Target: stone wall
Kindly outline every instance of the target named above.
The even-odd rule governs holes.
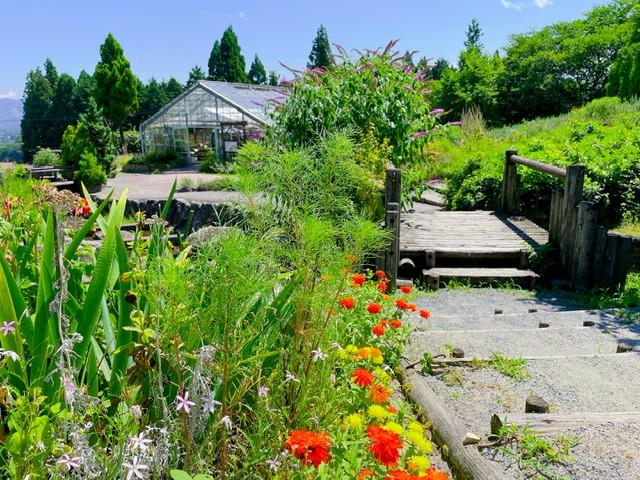
[[[230,226],[238,224],[242,219],[242,214],[236,209],[225,204],[215,204],[196,202],[187,202],[180,200],[173,199],[170,206],[167,216],[167,220],[169,224],[179,231],[184,231],[186,226],[191,212],[193,212],[189,233],[200,229],[205,226]],[[126,215],[131,215],[144,210],[147,218],[160,214],[167,200],[138,200],[128,199],[125,212]]]

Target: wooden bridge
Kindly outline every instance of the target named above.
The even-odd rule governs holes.
[[[571,166],[566,169],[518,156],[516,151],[506,151],[500,212],[480,211],[449,211],[435,210],[424,213],[400,213],[401,169],[387,168],[385,200],[386,206],[385,226],[393,231],[393,238],[379,266],[389,273],[392,278],[412,278],[437,289],[444,280],[465,279],[478,283],[490,283],[496,280],[509,280],[531,289],[539,276],[528,267],[530,255],[538,247],[551,242],[558,254],[558,259],[572,287],[576,289],[586,289],[594,287],[616,287],[624,283],[629,265],[632,238],[608,232],[606,228],[597,225],[597,212],[591,203],[582,201],[582,190],[584,179],[584,166]],[[527,219],[518,215],[520,175],[516,172],[519,164],[565,180],[565,188],[553,193],[550,209],[550,226],[548,232]]]

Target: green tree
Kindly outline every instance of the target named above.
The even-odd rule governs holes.
[[[280,81],[279,76],[276,71],[271,71],[269,72],[268,81],[268,85],[273,86],[278,86]]]
[[[482,33],[478,20],[475,18],[473,18],[470,23],[467,29],[466,35],[466,39],[464,42],[465,49],[468,50],[475,48],[482,50],[485,48],[481,41]]]
[[[147,85],[144,85],[141,90],[139,107],[137,115],[141,120],[143,120],[153,115],[170,101],[164,86],[158,82],[152,77]]]
[[[190,70],[187,82],[186,83],[186,87],[184,88],[188,88],[199,80],[203,80],[207,77],[206,76],[204,72],[200,67],[196,65]]]
[[[123,127],[126,120],[138,107],[138,99],[139,81],[132,71],[129,62],[124,55],[124,51],[113,35],[109,33],[105,41],[100,47],[100,61],[96,67],[94,75],[96,81],[95,98],[97,105],[101,108],[104,115],[114,130],[119,130],[121,151],[126,152]]]
[[[174,77],[170,77],[169,81],[162,81],[162,87],[164,90],[169,102],[178,96],[184,91],[185,87],[182,86]]]
[[[52,138],[57,140],[58,146],[62,138],[63,134],[68,125],[76,123],[78,116],[75,111],[73,102],[73,98],[76,87],[76,81],[71,75],[64,73],[59,76],[52,101]]]
[[[58,148],[51,142],[49,133],[51,129],[51,124],[50,115],[53,96],[53,88],[50,82],[39,67],[34,70],[31,70],[27,76],[27,80],[24,91],[23,112],[23,117],[21,121],[21,134],[23,142],[23,156],[26,161],[30,161],[39,147],[43,147]]]
[[[267,83],[267,77],[266,72],[264,66],[256,54],[248,72],[248,78],[251,83],[256,84],[263,85]]]
[[[429,77],[433,80],[440,80],[445,69],[448,68],[452,68],[449,62],[444,58],[438,58],[434,64],[431,64],[429,59],[423,56],[418,62],[417,66],[420,71],[424,71],[424,74]]]
[[[329,67],[333,62],[333,57],[327,32],[323,25],[321,24],[317,31],[316,36],[313,41],[312,48],[307,65],[309,69]]]
[[[640,14],[636,14],[628,43],[619,52],[610,72],[609,81],[607,85],[607,94],[611,96],[618,96],[624,99],[628,99],[640,96]]]
[[[215,41],[208,64],[209,68],[209,80],[244,83],[248,80],[245,71],[245,60],[241,52],[237,37],[230,25],[224,32],[220,41]]]
[[[84,70],[82,70],[78,77],[72,100],[74,111],[77,117],[88,110],[90,100],[93,96],[93,92],[95,88],[95,79]]]

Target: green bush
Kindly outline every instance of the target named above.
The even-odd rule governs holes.
[[[92,187],[105,184],[107,179],[106,174],[98,163],[96,156],[91,153],[85,152],[81,157],[79,161],[78,168],[75,172],[74,177],[74,181],[78,183],[82,182],[87,187]]]
[[[155,149],[146,152],[143,157],[143,163],[149,166],[164,169],[174,166],[178,159],[176,151],[171,149],[165,150],[159,149]]]
[[[37,166],[53,166],[58,167],[64,165],[58,153],[54,152],[49,148],[40,148],[34,156],[33,159],[33,164]]]
[[[228,173],[232,172],[234,168],[233,164],[234,164],[233,158],[230,156],[217,155],[216,152],[210,152],[204,156],[204,158],[200,166],[200,171],[206,173]]]

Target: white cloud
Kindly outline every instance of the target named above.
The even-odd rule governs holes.
[[[554,4],[554,0],[534,0],[535,5],[540,8],[544,8],[547,6],[552,5]]]
[[[521,10],[522,8],[522,2],[518,3],[512,2],[508,0],[500,0],[502,5],[506,8],[508,9]]]
[[[243,18],[246,17],[246,13],[242,11],[240,11],[238,15],[239,15],[239,18]]]
[[[7,91],[9,92],[4,93],[0,93],[0,99],[6,99],[4,98],[15,99],[19,99],[19,96],[16,91],[12,90]]]

